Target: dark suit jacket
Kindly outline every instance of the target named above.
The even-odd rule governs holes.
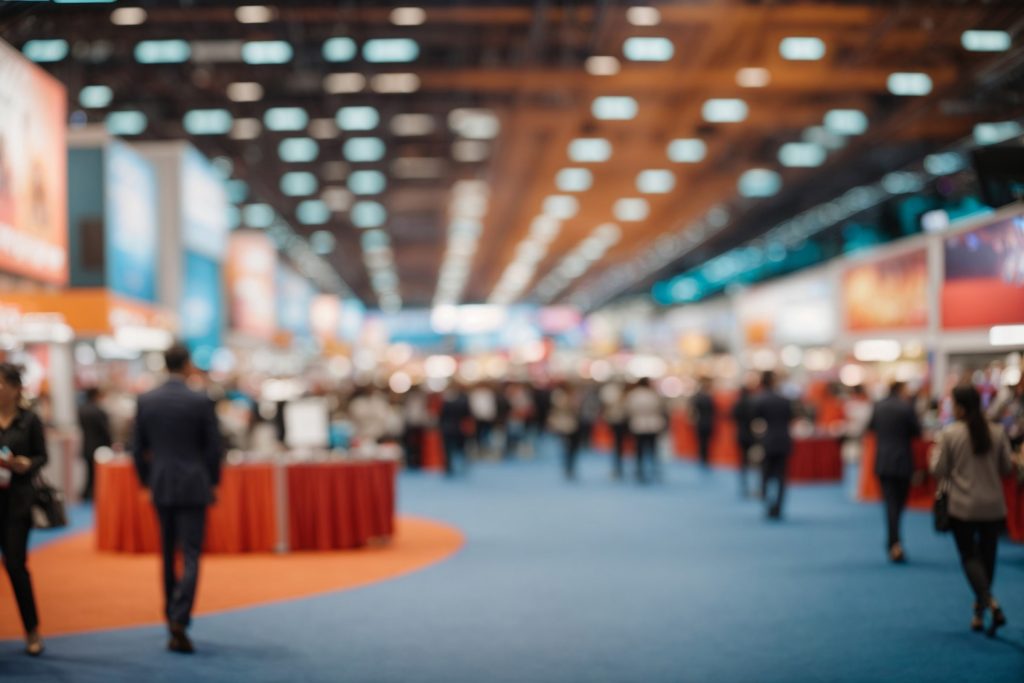
[[[78,412],[79,422],[82,432],[82,456],[87,460],[92,460],[95,452],[98,448],[111,445],[111,436],[108,417],[100,406],[90,402],[86,402],[81,405]]]
[[[158,507],[183,506],[204,506],[213,502],[213,489],[219,482],[222,453],[221,441],[213,403],[206,395],[192,391],[179,379],[171,379],[162,386],[139,397],[135,422],[134,455],[135,465],[141,482],[150,489],[153,502]]]
[[[765,431],[761,437],[761,443],[767,455],[789,455],[792,449],[792,439],[790,435],[790,425],[793,419],[793,410],[792,403],[787,399],[773,391],[763,391],[754,399],[753,408],[754,419],[762,419],[765,423]]]
[[[875,473],[879,476],[910,478],[914,470],[912,447],[912,440],[921,434],[920,422],[911,403],[898,397],[890,396],[875,405],[868,428],[876,434],[877,445],[876,450]]]
[[[743,447],[748,448],[753,445],[755,441],[751,425],[754,415],[754,397],[749,395],[739,397],[732,409],[732,415],[736,425],[737,434],[737,438],[739,442]]]
[[[7,446],[11,451],[13,456],[26,456],[32,461],[31,469],[21,474],[12,474],[9,486],[0,490],[0,507],[5,507],[8,519],[21,518],[29,515],[34,495],[34,490],[31,482],[32,478],[48,461],[44,430],[41,419],[31,410],[20,410],[7,430],[0,429],[0,447]]]
[[[695,426],[698,432],[709,433],[713,431],[715,415],[715,407],[712,396],[704,391],[700,391],[693,397],[693,408],[695,413],[696,421]]]

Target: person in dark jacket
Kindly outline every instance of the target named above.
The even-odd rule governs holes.
[[[715,423],[715,407],[711,391],[711,379],[702,377],[698,391],[692,399],[692,409],[698,441],[699,462],[704,468],[708,467],[710,462],[710,445]]]
[[[885,505],[888,534],[887,546],[890,560],[897,563],[906,561],[900,535],[901,518],[908,498],[914,467],[912,445],[914,439],[921,435],[921,427],[918,417],[908,396],[905,383],[895,382],[891,385],[888,397],[878,402],[874,407],[867,429],[876,435],[875,473],[879,480]]]
[[[192,368],[189,351],[183,345],[175,344],[165,352],[165,365],[170,378],[160,387],[139,397],[134,436],[134,461],[140,481],[148,490],[160,524],[162,539],[165,613],[171,636],[167,649],[190,654],[194,647],[185,633],[189,625],[197,586],[200,558],[204,535],[207,508],[214,500],[214,490],[220,480],[222,445],[213,403],[206,395],[190,390],[185,381]],[[175,556],[180,545],[183,556],[183,573],[178,577]]]
[[[456,472],[455,459],[460,459],[464,468],[466,464],[466,437],[464,429],[464,423],[470,415],[469,403],[465,392],[456,386],[450,386],[444,392],[438,420],[438,424],[442,437],[445,459],[445,471],[447,476],[454,476]]]
[[[21,368],[6,362],[0,364],[0,481],[0,552],[15,596],[26,637],[26,653],[32,656],[39,656],[43,650],[43,643],[39,634],[39,622],[31,579],[27,566],[28,537],[32,525],[31,508],[34,497],[32,478],[46,463],[48,459],[42,420],[28,408],[22,394]]]
[[[762,374],[762,388],[754,403],[754,418],[761,421],[763,430],[760,439],[764,454],[762,465],[762,496],[766,503],[766,514],[769,519],[781,519],[785,493],[788,463],[792,449],[792,439],[790,433],[790,426],[794,416],[791,402],[777,392],[775,374],[769,370]]]
[[[748,485],[748,469],[750,464],[751,450],[755,444],[755,439],[752,427],[752,422],[754,418],[754,400],[753,393],[745,383],[740,389],[738,398],[732,409],[732,416],[735,423],[739,454],[739,474],[740,494],[743,499],[750,496]]]
[[[83,403],[79,406],[78,417],[82,435],[82,445],[81,454],[87,468],[87,474],[86,483],[81,495],[82,500],[91,500],[94,492],[95,454],[96,450],[102,447],[110,447],[112,442],[109,417],[100,405],[101,393],[97,387],[89,387],[85,392]]]

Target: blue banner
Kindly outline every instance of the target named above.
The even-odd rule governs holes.
[[[192,351],[194,363],[200,368],[208,369],[213,353],[221,344],[221,337],[224,324],[224,310],[221,283],[221,266],[216,261],[201,255],[186,251],[184,255],[184,275],[181,308],[181,326],[183,339]]]
[[[158,203],[156,174],[152,166],[141,156],[122,143],[113,142],[106,149],[105,161],[106,209],[106,277],[108,288],[115,293],[147,302],[155,302],[157,298]]]

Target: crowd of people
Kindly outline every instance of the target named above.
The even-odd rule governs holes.
[[[649,378],[626,380],[452,383],[439,392],[416,384],[398,392],[373,385],[320,392],[331,413],[330,445],[348,447],[389,441],[402,445],[407,469],[423,468],[427,439],[433,429],[440,435],[445,473],[452,478],[466,471],[471,460],[529,458],[543,441],[558,441],[562,475],[574,482],[580,453],[591,444],[598,423],[606,425],[610,438],[612,479],[624,480],[628,455],[633,454],[635,480],[644,485],[662,480],[658,446],[671,427],[671,411],[678,407]],[[206,507],[212,500],[225,450],[260,448],[260,432],[269,430],[274,448],[286,443],[283,399],[270,401],[246,393],[235,383],[197,382],[186,348],[176,345],[165,354],[168,382],[139,397],[130,430],[110,419],[100,389],[85,389],[79,411],[85,461],[89,470],[82,496],[92,497],[95,451],[117,443],[134,456],[140,482],[149,489],[162,531],[164,558],[164,600],[172,651],[193,651],[186,634],[194,598]],[[1003,477],[1024,470],[1019,454],[1024,437],[1024,381],[988,399],[988,413],[984,413],[982,396],[970,383],[956,387],[948,397],[952,420],[937,426],[901,381],[892,384],[886,397],[872,405],[861,387],[850,389],[845,412],[849,425],[844,435],[857,441],[870,432],[876,440],[875,471],[883,494],[889,559],[896,564],[906,562],[901,520],[913,479],[921,475],[913,444],[928,430],[935,441],[929,469],[945,491],[951,530],[964,572],[975,595],[970,628],[995,633],[1007,620],[992,591],[998,540],[1007,515],[1002,486]],[[43,649],[27,560],[34,475],[48,462],[43,422],[24,397],[20,368],[0,362],[0,547],[25,628],[27,653],[38,656]],[[728,413],[736,428],[740,496],[762,498],[769,521],[783,518],[788,463],[793,449],[794,422],[814,412],[780,389],[777,376],[770,371],[741,387]],[[698,462],[706,469],[712,461],[712,439],[722,415],[711,378],[701,378],[685,405],[696,437]],[[760,467],[760,490],[750,491],[750,470]],[[184,550],[184,564],[174,561],[177,550]]]

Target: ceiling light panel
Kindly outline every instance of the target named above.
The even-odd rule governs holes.
[[[612,152],[612,148],[611,144],[608,140],[601,138],[576,138],[569,143],[567,152],[570,160],[579,163],[598,163],[607,161],[611,158]]]
[[[590,75],[597,76],[612,76],[618,74],[621,68],[619,60],[613,56],[590,56],[585,63],[585,69]]]
[[[710,99],[705,102],[702,108],[702,115],[705,121],[712,123],[731,123],[742,122],[747,118],[749,111],[748,106],[744,100],[731,98]]]
[[[110,134],[123,136],[140,134],[145,131],[148,124],[147,116],[143,112],[135,110],[125,110],[123,111],[110,112],[105,119],[105,124],[106,128]]]
[[[656,8],[645,6],[636,6],[627,9],[626,16],[627,20],[631,25],[639,27],[648,27],[657,26],[661,20],[660,12]]]
[[[782,186],[782,180],[778,173],[768,169],[752,169],[745,172],[740,178],[738,184],[738,190],[741,196],[749,198],[764,198],[773,196],[779,192]]]
[[[484,141],[470,140],[457,140],[452,145],[452,156],[455,161],[466,163],[478,163],[486,160],[489,156],[490,149],[488,144]]]
[[[311,173],[303,171],[296,171],[294,172],[288,172],[282,175],[280,183],[280,188],[283,194],[294,197],[301,196],[307,196],[316,193],[318,187],[318,183],[315,175]]]
[[[27,41],[22,47],[22,52],[25,57],[30,60],[37,63],[49,63],[58,62],[66,58],[69,53],[69,46],[67,41],[60,39],[38,39]]]
[[[79,93],[79,103],[82,107],[89,108],[104,108],[110,105],[113,98],[113,92],[110,87],[103,85],[90,85],[82,88]]]
[[[355,41],[348,37],[337,37],[326,40],[322,47],[322,54],[326,62],[337,63],[341,63],[348,62],[355,58],[357,51],[357,47]]]
[[[351,106],[340,108],[336,115],[336,121],[339,128],[344,131],[366,131],[374,129],[379,125],[380,119],[379,112],[375,108],[367,106]]]
[[[242,61],[251,65],[261,65],[284,64],[290,62],[293,56],[293,49],[290,43],[283,41],[252,41],[242,44]]]
[[[390,129],[392,133],[397,136],[421,136],[431,134],[435,129],[435,121],[434,117],[428,114],[420,114],[409,113],[394,115],[390,122]]]
[[[399,26],[418,26],[426,22],[427,16],[426,11],[419,7],[399,7],[392,10],[389,17],[390,22],[394,25]]]
[[[555,179],[556,187],[563,192],[583,192],[589,190],[593,183],[593,177],[591,171],[585,168],[564,168],[558,172]]]
[[[356,202],[352,205],[350,213],[350,218],[353,224],[359,228],[373,228],[382,226],[387,221],[387,212],[383,205],[377,202],[364,200]]]
[[[237,140],[249,140],[257,138],[262,133],[262,124],[258,119],[252,118],[242,118],[234,121],[230,135],[231,138]]]
[[[545,198],[542,207],[543,214],[560,220],[568,220],[577,214],[579,210],[579,201],[575,196],[569,195],[551,195]]]
[[[779,48],[780,55],[786,60],[795,61],[819,61],[826,55],[826,45],[821,38],[811,36],[782,38]]]
[[[233,118],[227,109],[197,109],[186,112],[183,118],[183,128],[191,135],[222,135],[227,133],[231,130],[233,123]]]
[[[933,85],[932,80],[928,74],[917,72],[897,72],[889,75],[887,81],[887,85],[889,92],[895,95],[906,96],[922,96],[927,95],[932,91]]]
[[[747,88],[763,88],[768,86],[771,81],[771,74],[768,69],[756,67],[749,67],[738,70],[736,74],[736,82],[740,87]]]
[[[264,92],[262,85],[255,82],[235,82],[229,84],[226,89],[226,93],[229,99],[236,102],[253,102],[262,99]]]
[[[310,118],[304,109],[297,107],[275,107],[267,110],[264,114],[264,123],[267,129],[273,131],[303,131],[307,126]]]
[[[704,160],[706,155],[706,145],[703,140],[692,138],[672,139],[667,148],[667,155],[670,161],[677,163],[698,163]]]
[[[139,42],[135,47],[134,54],[136,61],[141,64],[158,64],[181,63],[188,61],[191,55],[191,47],[187,41],[174,39],[172,40],[148,40]]]
[[[819,144],[803,142],[791,142],[781,146],[778,156],[780,164],[786,167],[806,168],[822,166],[827,157],[827,150]]]
[[[418,58],[420,50],[419,45],[415,40],[406,38],[369,39],[363,46],[362,53],[365,60],[371,63],[406,63],[414,61]]]
[[[319,156],[319,146],[317,142],[311,138],[303,137],[285,138],[280,142],[278,148],[278,154],[282,161],[289,163],[306,163],[314,161]]]
[[[638,104],[635,98],[623,96],[599,96],[592,101],[591,112],[594,118],[601,120],[630,120],[636,117],[638,110]]]
[[[638,191],[645,194],[665,194],[670,192],[674,189],[676,181],[675,176],[671,171],[663,169],[647,169],[639,173],[636,179],[636,186]]]
[[[835,109],[827,112],[824,118],[824,128],[830,132],[839,135],[861,135],[867,131],[869,124],[867,115],[862,111],[855,109]]]
[[[242,208],[242,217],[245,224],[250,227],[257,228],[269,228],[273,223],[275,219],[275,212],[268,204],[260,203],[248,204]]]
[[[370,82],[372,90],[378,93],[385,94],[399,94],[416,92],[420,86],[420,79],[415,73],[389,73],[373,75]]]
[[[345,159],[351,162],[375,162],[379,161],[384,157],[386,150],[383,140],[376,137],[355,137],[346,140],[343,146],[343,155]]]
[[[304,200],[297,205],[296,212],[296,216],[299,222],[306,225],[320,225],[326,223],[330,218],[330,210],[322,200]]]
[[[261,5],[247,5],[236,8],[235,13],[236,20],[241,23],[248,24],[258,24],[271,22],[275,17],[275,12],[272,8]]]
[[[347,180],[347,185],[350,191],[356,195],[369,195],[380,194],[386,189],[387,181],[384,174],[375,170],[358,170],[351,173]]]
[[[323,81],[323,89],[329,94],[348,94],[360,92],[366,87],[366,78],[362,74],[356,73],[337,73],[327,75]]]
[[[333,139],[338,136],[339,132],[335,119],[325,118],[320,118],[309,121],[308,131],[311,136],[319,140]]]
[[[500,121],[495,113],[487,109],[465,108],[451,110],[448,117],[449,128],[455,133],[464,138],[485,140],[495,138],[500,130]]]
[[[625,222],[634,222],[641,221],[647,218],[649,214],[649,205],[647,201],[641,198],[624,198],[618,200],[613,207],[613,214],[617,220]]]
[[[999,30],[976,30],[965,31],[961,37],[962,46],[968,51],[979,52],[1003,52],[1009,50],[1012,45],[1011,35],[1007,31]]]
[[[122,7],[114,10],[110,16],[111,23],[122,26],[134,26],[144,24],[147,18],[147,13],[143,8],[137,7]]]
[[[641,37],[635,36],[626,39],[623,45],[623,53],[626,59],[631,61],[664,62],[671,60],[674,55],[674,45],[669,39],[662,37]]]

